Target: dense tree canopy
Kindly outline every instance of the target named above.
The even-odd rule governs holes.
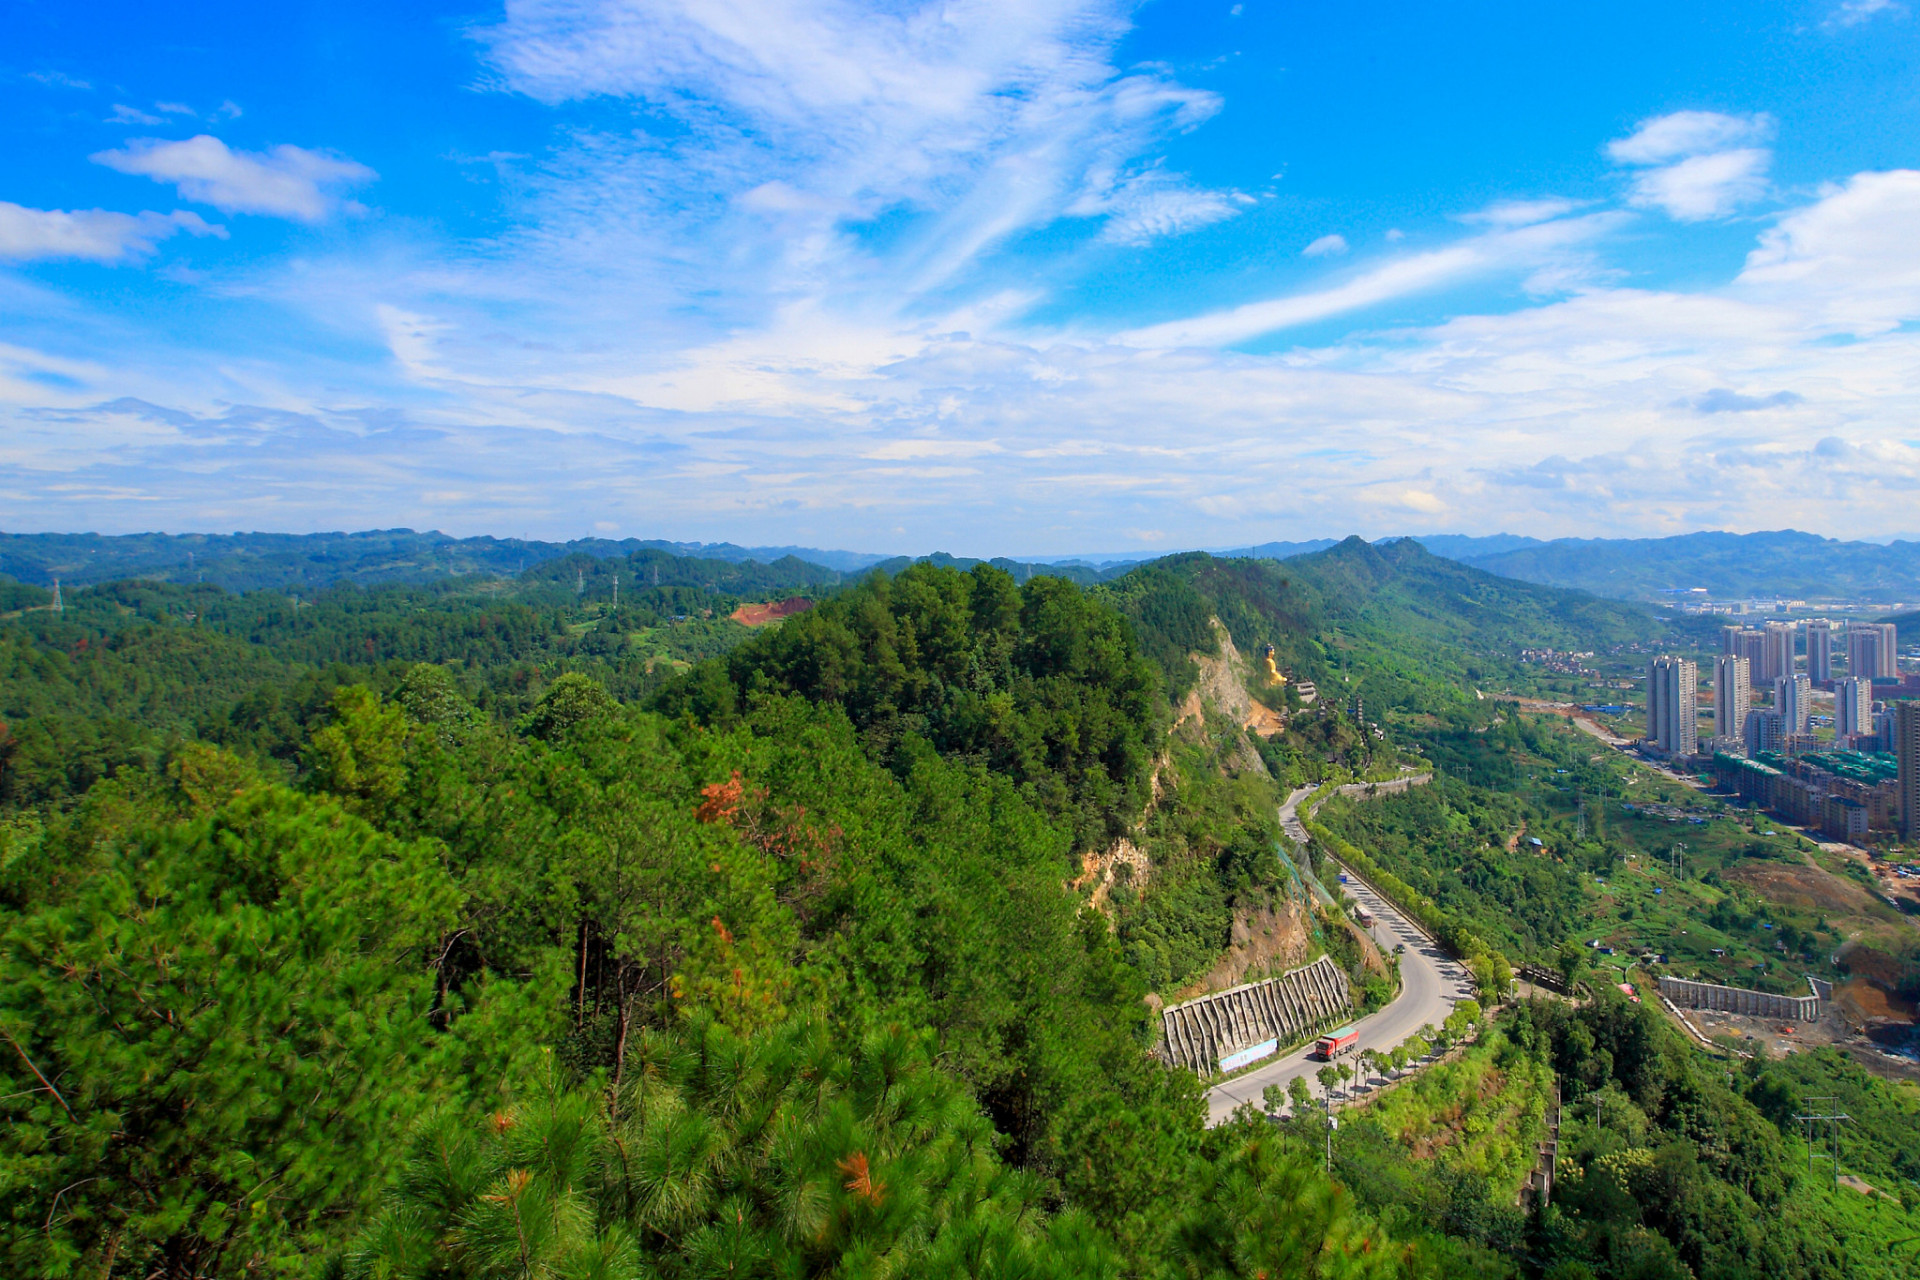
[[[944,756],[984,766],[1014,780],[1028,798],[1071,825],[1082,845],[1119,835],[1144,804],[1157,704],[1154,672],[1138,651],[1130,626],[1062,578],[1034,577],[1021,587],[1004,571],[982,563],[968,572],[918,563],[891,579],[878,575],[702,669],[662,695],[661,707],[723,719],[744,709],[756,693],[792,693],[842,707],[877,760],[903,760],[910,739],[923,739]]]
[[[1568,1099],[1566,1197],[1552,1214],[1522,1215],[1508,1185],[1356,1123],[1350,1139],[1247,1112],[1207,1130],[1198,1080],[1155,1059],[1153,1003],[1220,960],[1251,913],[1297,906],[1311,862],[1285,862],[1274,812],[1283,782],[1331,777],[1393,747],[1341,714],[1302,716],[1262,746],[1216,716],[1174,721],[1175,699],[1218,634],[1278,637],[1306,671],[1406,681],[1444,630],[1505,598],[1461,578],[1411,651],[1368,669],[1386,626],[1357,599],[1334,626],[1313,578],[1191,557],[1090,592],[1060,578],[924,564],[868,579],[759,634],[698,614],[727,605],[720,577],[653,587],[563,564],[519,588],[342,588],[306,601],[192,585],[106,584],[0,626],[0,1248],[7,1274],[103,1277],[606,1277],[967,1275],[1017,1277],[1875,1275],[1886,1221],[1807,1186],[1786,1117],[1814,1089],[1840,1093],[1888,1134],[1865,1166],[1891,1187],[1911,1172],[1912,1109],[1841,1062],[1755,1063],[1734,1077],[1704,1064],[1648,1010],[1608,998],[1510,1013],[1482,1081],[1555,1074]],[[1432,696],[1424,745],[1461,779],[1390,805],[1329,808],[1327,821],[1404,872],[1462,928],[1522,954],[1552,955],[1568,927],[1556,872],[1507,859],[1500,838],[1517,818],[1499,767],[1542,743]],[[1391,615],[1423,567],[1405,554],[1387,564]]]

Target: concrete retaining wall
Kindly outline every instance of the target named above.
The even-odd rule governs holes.
[[[1323,958],[1277,978],[1233,988],[1162,1010],[1164,1053],[1168,1060],[1205,1076],[1217,1073],[1223,1060],[1270,1040],[1283,1044],[1295,1041],[1334,1020],[1346,1017],[1352,1009],[1347,977],[1330,958]]]
[[[1786,996],[1691,981],[1663,975],[1659,980],[1660,993],[1679,1006],[1697,1009],[1706,1009],[1754,1016],[1814,1022],[1820,1017],[1820,1000],[1814,996]]]

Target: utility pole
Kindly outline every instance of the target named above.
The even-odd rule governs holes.
[[[1808,1114],[1796,1115],[1792,1118],[1804,1123],[1808,1148],[1809,1171],[1811,1175],[1814,1159],[1829,1159],[1832,1163],[1833,1184],[1837,1187],[1839,1173],[1841,1124],[1851,1122],[1852,1118],[1837,1109],[1838,1099],[1834,1096],[1812,1097],[1807,1100],[1810,1109]],[[1823,1138],[1817,1136],[1816,1125],[1824,1124],[1828,1127]],[[1818,1152],[1819,1145],[1830,1145],[1829,1152]]]

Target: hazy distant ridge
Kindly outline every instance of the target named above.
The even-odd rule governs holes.
[[[751,561],[769,565],[789,557],[839,573],[858,571],[886,557],[794,547],[761,547],[632,539],[583,539],[565,543],[488,537],[456,538],[437,532],[394,529],[346,533],[286,534],[269,533],[201,534],[0,534],[0,574],[25,583],[49,587],[56,577],[74,586],[130,578],[217,584],[228,590],[315,589],[345,580],[359,583],[420,582],[461,575],[515,576],[539,564],[575,554],[618,560],[646,550],[737,563]]]
[[[57,577],[74,586],[135,577],[181,582],[206,581],[230,590],[319,588],[335,582],[421,582],[465,574],[515,576],[539,564],[575,554],[618,560],[648,550],[704,559],[768,565],[790,557],[844,575],[877,567],[894,571],[918,557],[795,546],[594,538],[563,542],[487,537],[456,538],[440,533],[395,529],[345,533],[289,534],[0,534],[0,575],[46,587]],[[1869,543],[1843,541],[1792,531],[1743,534],[1705,532],[1654,539],[1565,539],[1543,541],[1518,535],[1414,535],[1427,551],[1501,576],[1620,599],[1665,601],[1677,591],[1703,586],[1712,598],[1792,597],[1815,601],[1839,597],[1873,602],[1920,601],[1920,542]],[[1105,581],[1161,554],[1133,552],[991,560],[1022,580],[1041,569],[1084,583]],[[1287,560],[1328,550],[1337,540],[1326,538],[1215,549],[1218,556]],[[975,558],[936,553],[929,558],[966,568]]]
[[[1563,539],[1490,552],[1464,547],[1448,548],[1449,538],[1421,538],[1430,549],[1496,574],[1544,584],[1583,589],[1599,595],[1628,599],[1665,599],[1673,592],[1701,587],[1715,600],[1785,597],[1815,601],[1839,598],[1884,602],[1920,600],[1920,543],[1901,541],[1885,544],[1836,540],[1790,530],[1744,534],[1702,532],[1657,539]]]

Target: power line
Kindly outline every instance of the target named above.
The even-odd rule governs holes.
[[[1837,1187],[1839,1174],[1841,1124],[1852,1122],[1852,1117],[1837,1110],[1838,1102],[1837,1096],[1821,1096],[1808,1098],[1809,1113],[1796,1115],[1791,1118],[1804,1123],[1808,1150],[1808,1171],[1811,1176],[1815,1159],[1827,1159],[1832,1161],[1833,1184]],[[1816,1141],[1817,1125],[1827,1125],[1824,1137]],[[1831,1149],[1825,1153],[1818,1149],[1824,1144]]]

